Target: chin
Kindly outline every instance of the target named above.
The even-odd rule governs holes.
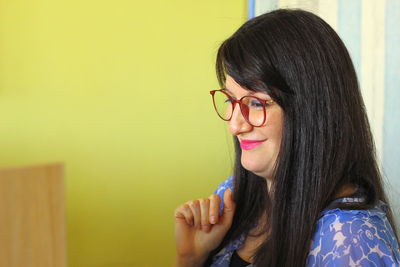
[[[256,160],[252,160],[247,157],[243,157],[242,155],[241,162],[242,166],[247,170],[259,176],[267,179],[268,178],[272,176],[273,170],[270,168],[265,163],[263,164],[259,164],[261,163]]]
[[[241,162],[242,166],[247,170],[255,174],[260,176],[265,171],[260,164],[257,164],[257,162],[248,160],[244,160],[242,157]]]

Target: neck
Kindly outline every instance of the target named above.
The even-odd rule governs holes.
[[[271,183],[272,183],[270,179],[266,178],[267,185],[268,191],[269,192],[271,187]]]

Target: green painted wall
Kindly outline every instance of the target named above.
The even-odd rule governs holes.
[[[173,211],[178,204],[190,199],[208,196],[230,172],[233,154],[229,149],[231,139],[224,126],[214,113],[208,91],[218,87],[215,77],[214,61],[217,48],[221,41],[230,35],[246,18],[246,1],[214,0],[190,1],[66,0],[62,1],[44,0],[0,0],[0,167],[62,161],[66,166],[68,257],[70,267],[91,267],[172,266],[174,255],[173,226]]]

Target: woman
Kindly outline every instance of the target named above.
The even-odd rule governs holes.
[[[220,46],[216,63],[218,79],[223,89],[211,91],[215,108],[219,116],[226,121],[235,141],[236,155],[234,175],[222,184],[211,197],[188,202],[176,209],[177,266],[398,266],[400,258],[399,248],[392,215],[387,203],[375,157],[374,145],[353,65],[345,46],[333,29],[321,19],[311,13],[300,10],[276,10],[248,21]]]

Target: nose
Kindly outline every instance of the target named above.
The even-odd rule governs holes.
[[[240,108],[239,104],[237,104],[234,109],[233,112],[231,119],[228,123],[228,126],[229,130],[232,134],[236,136],[243,133],[250,132],[253,128],[245,119],[242,114]]]

